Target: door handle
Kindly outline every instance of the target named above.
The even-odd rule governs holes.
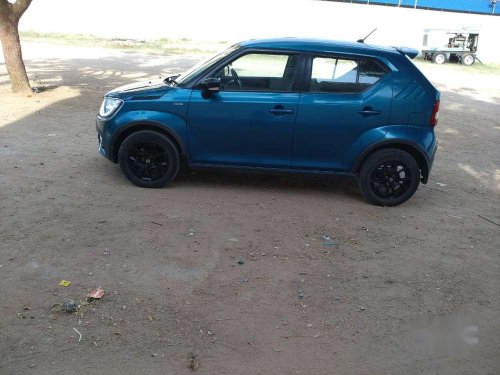
[[[289,114],[293,114],[293,110],[287,109],[285,109],[282,105],[278,105],[273,108],[274,109],[269,110],[270,113],[274,115],[280,115]]]
[[[382,112],[378,110],[374,110],[374,109],[370,107],[366,107],[359,111],[357,112],[362,115],[364,117],[366,117],[380,115],[382,114]]]

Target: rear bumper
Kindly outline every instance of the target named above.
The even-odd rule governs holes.
[[[438,147],[439,142],[437,138],[434,138],[434,142],[431,145],[427,151],[428,158],[427,165],[428,163],[428,168],[427,173],[423,174],[422,178],[422,182],[425,184],[427,183],[434,163],[435,157]]]

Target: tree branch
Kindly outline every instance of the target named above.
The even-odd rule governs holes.
[[[18,21],[20,18],[31,4],[32,0],[17,0],[14,4],[10,5],[12,6],[12,11],[15,15]]]
[[[11,14],[12,4],[11,4],[6,0],[0,0],[0,24],[8,21],[10,14]]]
[[[10,13],[12,8],[12,4],[10,3],[6,0],[0,0],[0,13],[4,15],[6,15]]]

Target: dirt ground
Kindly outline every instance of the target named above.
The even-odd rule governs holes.
[[[55,88],[27,99],[9,93],[4,65],[0,65],[0,374],[191,374],[395,374],[499,374],[500,362],[500,198],[500,75],[473,69],[425,64],[421,67],[442,92],[442,112],[437,130],[440,146],[429,184],[421,186],[410,202],[395,208],[368,206],[350,181],[304,177],[282,177],[208,173],[184,174],[168,188],[156,190],[139,189],[126,181],[117,166],[98,155],[94,117],[104,93],[110,88],[142,78],[179,71],[193,64],[200,56],[152,56],[114,51],[27,43],[24,47],[29,74],[38,83]],[[83,302],[89,291],[102,285],[106,293],[101,301],[82,306],[77,314],[52,312],[52,305],[71,299]],[[68,288],[57,285],[62,279],[72,281]]]

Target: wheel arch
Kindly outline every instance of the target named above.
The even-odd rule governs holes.
[[[373,145],[364,150],[362,154],[357,158],[352,169],[353,174],[358,174],[367,158],[375,152],[383,149],[394,148],[402,150],[413,156],[417,162],[421,172],[421,182],[425,184],[427,183],[429,175],[429,161],[425,153],[419,145],[403,140],[388,140],[390,141],[381,142]]]
[[[118,163],[118,153],[121,145],[126,138],[131,134],[138,131],[147,130],[155,131],[164,135],[171,139],[181,156],[187,155],[185,143],[177,133],[167,126],[161,123],[153,121],[149,121],[135,121],[121,127],[119,132],[114,136],[111,142],[111,148],[110,152],[111,158],[114,163]]]

